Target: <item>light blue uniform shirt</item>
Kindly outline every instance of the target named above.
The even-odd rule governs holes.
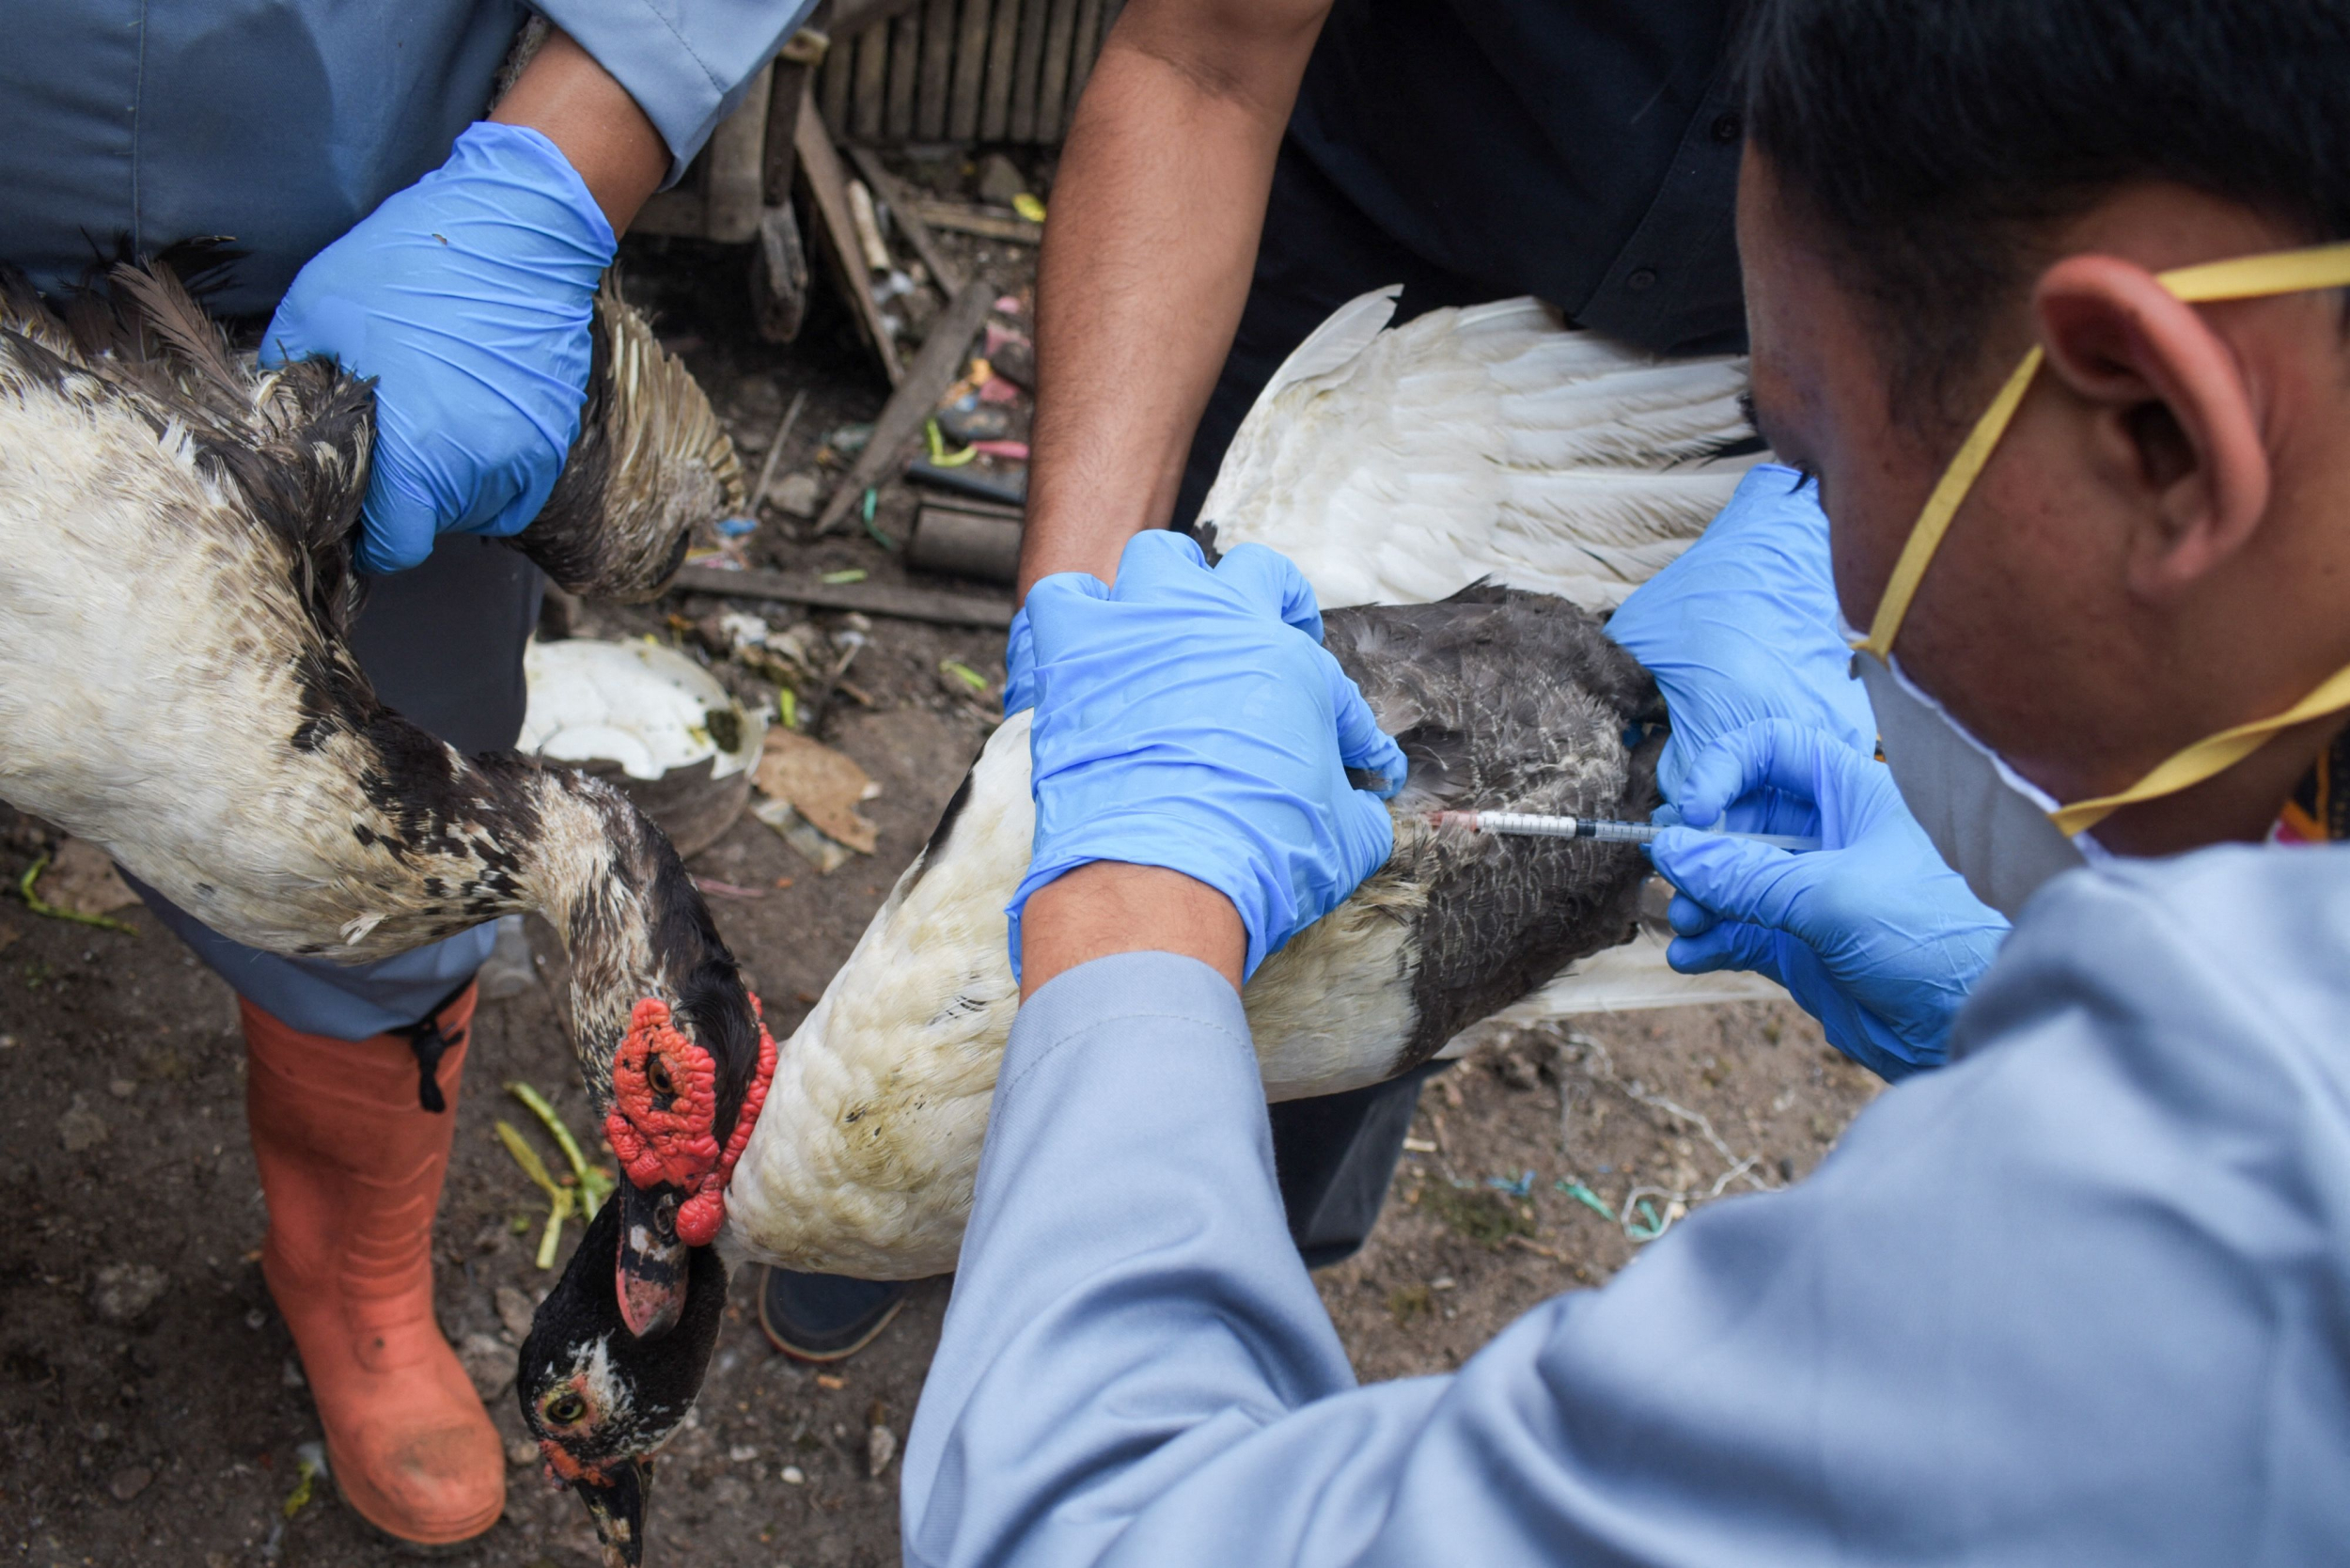
[[[1004,1063],[953,1300],[907,1450],[901,1512],[909,1563],[1038,1565],[1948,1563],[2302,1564],[2350,1560],[2350,849],[2223,850],[2063,877],[2033,902],[1956,1026],[1952,1065],[1881,1095],[1816,1174],[1790,1190],[1710,1203],[1652,1246],[1608,1287],[1557,1298],[1512,1325],[1455,1373],[1359,1388],[1282,1224],[1259,1081],[1237,998],[1207,967],[1162,953],[1104,958],[1057,979],[1021,1011]]]
[[[42,289],[73,282],[98,250],[110,255],[118,237],[146,254],[195,237],[226,235],[250,256],[212,305],[223,314],[267,314],[303,263],[395,193],[444,163],[457,134],[486,111],[496,73],[528,12],[517,0],[46,0],[8,8],[8,47],[0,50],[0,260],[27,271]],[[625,86],[668,143],[678,173],[809,9],[813,0],[545,0],[539,8]]]

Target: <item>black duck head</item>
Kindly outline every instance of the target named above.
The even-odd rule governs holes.
[[[566,1270],[538,1313],[520,1353],[516,1389],[525,1421],[540,1444],[549,1480],[576,1491],[593,1517],[607,1568],[635,1568],[642,1562],[645,1511],[656,1450],[675,1433],[700,1389],[725,1313],[728,1275],[713,1247],[691,1248],[682,1314],[670,1331],[650,1341],[633,1335],[623,1319],[610,1262],[623,1223],[618,1202],[607,1202],[588,1225]]]

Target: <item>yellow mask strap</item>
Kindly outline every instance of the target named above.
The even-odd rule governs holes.
[[[2183,748],[2125,791],[2068,805],[2047,814],[2051,822],[2068,837],[2091,829],[2121,807],[2178,792],[2227,770],[2258,749],[2275,734],[2289,728],[2350,708],[2350,667],[2335,674],[2297,704],[2281,713],[2232,727]]]
[[[2044,356],[2037,344],[2027,354],[1971,431],[1931,494],[1895,565],[1866,638],[1855,647],[1886,662],[1920,581],[1951,522],[2013,417]],[[2266,296],[2350,285],[2350,242],[2191,265],[2156,274],[2156,280],[2178,299],[2190,304]],[[2259,744],[2259,739],[2188,782],[2198,781],[2239,760]],[[2164,764],[2157,774],[2227,737],[2216,736]],[[2301,720],[2280,715],[2261,736]],[[2065,810],[2076,811],[2100,803],[2085,802]],[[2124,802],[2117,795],[2106,810]]]

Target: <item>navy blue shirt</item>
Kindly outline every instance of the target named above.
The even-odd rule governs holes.
[[[1425,259],[1503,296],[1532,292],[1578,321],[1657,352],[1713,352],[1744,347],[1743,306],[1731,218],[1742,136],[1730,80],[1732,0],[1337,0],[1302,86],[1290,133],[1300,150],[1386,233]]]

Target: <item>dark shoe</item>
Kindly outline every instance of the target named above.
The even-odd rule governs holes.
[[[845,1359],[863,1348],[881,1333],[902,1307],[906,1285],[898,1281],[874,1281],[799,1272],[770,1266],[765,1269],[760,1297],[760,1321],[765,1335],[777,1350],[798,1360],[822,1363]]]

